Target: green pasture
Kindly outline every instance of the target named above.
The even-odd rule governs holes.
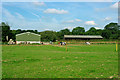
[[[115,44],[102,44],[96,45],[98,44],[94,45],[69,45],[65,46],[49,45],[43,45],[37,46],[33,45],[27,46],[17,45],[9,46],[11,45],[5,46],[5,44],[2,48],[3,53],[2,54],[2,73],[3,78],[117,78],[118,76],[118,54],[115,50]],[[67,52],[66,50],[67,47]]]

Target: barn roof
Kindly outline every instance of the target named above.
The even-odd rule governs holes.
[[[30,32],[23,32],[25,33],[16,34],[16,36],[19,36],[20,35],[29,33],[32,34],[39,36],[41,36],[41,35]]]
[[[102,40],[103,37],[99,35],[64,35],[64,38],[101,38]]]

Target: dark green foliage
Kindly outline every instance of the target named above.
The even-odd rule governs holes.
[[[112,34],[110,37],[110,39],[118,39],[119,35],[117,34]]]
[[[107,39],[118,39],[120,37],[119,34],[119,27],[117,23],[111,23],[105,26],[103,31],[102,32],[102,36]]]
[[[108,30],[103,30],[101,35],[105,38],[108,39],[110,38],[111,32]]]
[[[120,30],[118,30],[118,36],[120,39]]]
[[[14,30],[10,30],[10,34],[9,37],[15,41],[16,41],[16,31]]]
[[[118,24],[116,23],[111,23],[107,25],[106,25],[104,29],[111,30],[116,30],[117,32],[118,28]]]
[[[98,29],[97,31],[96,29],[96,35],[101,35],[103,30],[102,29]]]
[[[73,35],[83,35],[85,33],[85,29],[82,27],[77,27],[73,29],[72,32]]]
[[[6,36],[9,36],[10,34],[10,26],[6,23],[2,22],[0,28],[2,28],[2,41],[5,42],[7,41]],[[9,37],[9,39],[10,39],[10,38]]]
[[[41,40],[44,41],[56,41],[57,38],[56,33],[57,32],[51,31],[44,31],[40,33],[41,36]]]
[[[34,33],[39,34],[37,30],[24,30],[18,29],[17,31],[16,29],[16,34],[18,34],[26,32],[30,32]]]
[[[58,32],[57,31],[57,36],[59,40],[64,38],[64,35],[70,35],[70,30],[68,29],[64,29],[62,30]]]
[[[93,27],[92,27],[85,33],[88,35],[96,35],[97,34],[97,30]]]

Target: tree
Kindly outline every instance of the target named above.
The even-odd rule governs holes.
[[[119,35],[117,34],[111,34],[110,39],[118,39]]]
[[[108,24],[103,28],[109,30],[114,30],[112,29],[117,30],[118,30],[118,24],[116,23],[110,23]]]
[[[64,29],[58,32],[57,33],[58,38],[59,40],[64,38],[64,35],[69,35],[70,34],[70,30],[68,29]]]
[[[16,41],[16,30],[10,30],[10,35],[8,36],[12,39],[14,40],[12,41]]]
[[[73,29],[72,32],[73,35],[83,35],[85,33],[85,29],[82,27],[77,27]]]
[[[106,39],[110,39],[111,33],[109,30],[103,30],[102,34],[100,35]]]
[[[109,31],[111,34],[107,34],[110,36],[110,39],[118,39],[119,35],[117,34],[119,34],[119,30],[120,26],[119,27],[117,23],[110,23],[104,27],[104,29]]]
[[[2,22],[0,27],[2,28],[2,41],[5,42],[7,41],[6,37],[7,35],[9,39],[8,40],[10,39],[9,35],[10,37],[10,27],[7,23],[3,22]]]
[[[93,27],[92,27],[85,33],[88,35],[96,35],[97,34],[97,30]]]
[[[16,34],[19,34],[23,32],[21,31],[23,30],[19,29],[17,31],[16,29]]]
[[[118,32],[118,37],[120,40],[119,36],[120,38],[120,29]]]
[[[103,30],[102,29],[98,29],[97,31],[96,29],[96,35],[101,35]]]
[[[57,38],[56,33],[57,32],[51,31],[44,31],[40,33],[41,35],[41,40],[44,41],[54,41],[52,42],[56,41]]]
[[[36,30],[33,31],[37,34],[39,32]]]

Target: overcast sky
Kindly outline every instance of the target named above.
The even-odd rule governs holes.
[[[111,22],[118,22],[118,6],[117,2],[41,2],[37,1],[35,2],[3,2],[2,5],[2,21],[7,22],[11,27],[11,29],[31,29],[40,31],[49,30],[59,31],[59,30],[67,28],[71,30],[73,29],[73,28],[78,26],[83,27],[87,30],[91,27],[95,27],[97,29],[103,29],[105,25]],[[107,0],[110,1],[114,1],[112,0]]]

